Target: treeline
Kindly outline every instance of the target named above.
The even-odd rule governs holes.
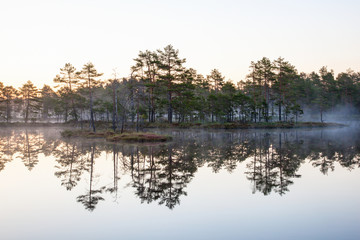
[[[101,79],[102,73],[98,72],[92,63],[86,63],[80,71],[67,62],[53,81],[58,84],[54,89],[46,85],[40,90],[29,81],[18,89],[0,84],[1,98],[0,117],[7,122],[22,119],[26,122],[33,121],[57,121],[64,122],[73,121],[80,124],[88,121],[95,132],[95,121],[110,121],[114,130],[124,127],[127,122],[131,122],[138,128],[145,122],[181,122],[254,122],[297,121],[306,108],[319,113],[319,120],[323,122],[323,113],[330,110],[339,105],[350,105],[360,110],[360,73],[350,70],[340,73],[335,77],[334,72],[323,66],[318,72],[313,72],[309,74],[299,73],[293,65],[281,58],[272,61],[265,57],[258,61],[250,63],[250,72],[246,79],[237,83],[226,80],[219,70],[213,69],[209,75],[205,76],[198,74],[196,70],[183,66],[187,59],[179,58],[179,52],[170,45],[161,50],[140,52],[131,68],[131,75],[127,78],[118,78],[115,71],[111,79]]]

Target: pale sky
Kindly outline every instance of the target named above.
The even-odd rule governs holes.
[[[59,73],[59,69],[69,62],[79,69],[90,60],[99,71],[104,73],[104,79],[110,78],[115,67],[120,77],[124,77],[130,75],[130,68],[139,51],[160,49],[171,43],[180,53],[180,57],[187,59],[186,66],[194,68],[203,75],[209,74],[211,69],[218,68],[226,78],[236,82],[245,78],[251,61],[256,61],[265,56],[273,60],[281,56],[297,67],[299,71],[309,72],[318,70],[322,66],[327,66],[337,73],[350,68],[360,72],[360,0],[327,1],[323,0],[257,0],[253,1],[213,0],[188,0],[176,1],[155,0],[151,1],[139,0],[125,1],[117,0],[30,0],[0,0],[0,82],[17,87],[30,80],[40,88],[44,83],[53,86],[53,78]]]

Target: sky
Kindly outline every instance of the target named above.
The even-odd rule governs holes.
[[[258,0],[246,1],[220,0],[184,0],[180,1],[162,0],[134,0],[130,1],[114,0],[31,0],[0,0],[0,82],[18,87],[30,79],[38,88],[46,84],[54,86],[53,79],[64,65],[69,62],[79,70],[88,62],[92,62],[99,72],[104,73],[103,79],[111,78],[114,71],[121,77],[129,76],[131,66],[140,51],[161,49],[170,44],[179,50],[179,56],[187,60],[185,66],[196,69],[200,74],[207,75],[213,69],[219,69],[226,79],[237,82],[245,78],[249,71],[250,62],[260,60],[263,56],[273,60],[280,56],[294,65],[301,72],[317,71],[324,65],[338,73],[350,68],[360,72],[360,13],[360,1],[356,0],[301,0]]]

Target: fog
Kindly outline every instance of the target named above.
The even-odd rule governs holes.
[[[352,105],[347,104],[345,105],[338,105],[335,107],[329,110],[323,112],[323,122],[331,123],[330,122],[336,123],[340,123],[356,127],[360,127],[360,111]],[[321,120],[321,115],[319,110],[306,107],[303,109],[304,113],[300,118],[299,116],[299,121],[308,122],[320,122]]]

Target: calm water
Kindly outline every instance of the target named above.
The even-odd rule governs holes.
[[[101,140],[85,141],[60,139],[59,129],[0,129],[0,230],[0,239],[360,239],[360,128],[298,130],[194,131],[168,131],[175,139],[168,144],[109,144]]]

